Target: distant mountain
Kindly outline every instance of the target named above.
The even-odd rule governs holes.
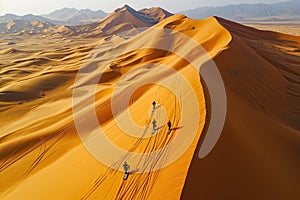
[[[3,33],[18,34],[25,33],[32,34],[43,33],[47,33],[51,32],[55,30],[55,25],[48,22],[32,21],[17,19],[13,20],[8,21],[10,22],[0,24],[0,32]]]
[[[75,25],[86,24],[95,22],[99,21],[104,18],[108,14],[101,10],[95,11],[93,11],[89,9],[84,9],[78,10],[74,8],[62,8],[64,9],[57,10],[48,14],[42,16],[52,20],[62,21],[64,24],[69,25]]]
[[[150,27],[170,16],[174,15],[163,9],[157,8],[144,9],[137,11],[126,4],[125,6],[117,9],[102,20],[97,17],[104,16],[103,11],[78,10],[71,8],[66,8],[50,13],[49,15],[39,16],[30,15],[20,16],[10,14],[0,17],[0,33],[9,33],[16,34],[20,33],[37,34],[41,33],[54,34],[58,33],[58,34],[88,37],[96,37],[107,36],[130,30],[136,30],[137,28]],[[97,22],[88,23],[90,20],[96,20]],[[74,25],[74,24],[89,23],[83,25]],[[73,24],[72,26],[64,25],[66,24]],[[61,22],[59,23],[52,23],[54,22]]]
[[[245,4],[231,5],[215,7],[200,7],[195,9],[179,12],[186,15],[191,18],[200,19],[205,18],[211,16],[217,16],[229,19],[239,20],[258,19],[281,20],[285,20],[299,18],[300,20],[300,0],[294,0],[290,1],[272,4]]]
[[[0,16],[0,23],[7,23],[12,20],[19,20],[32,21],[49,22],[55,24],[62,24],[63,22],[55,20],[51,20],[47,18],[41,16],[29,14],[22,16],[20,16],[12,14],[7,14],[3,16]]]
[[[165,19],[173,15],[173,14],[163,9],[158,7],[153,7],[155,8],[148,8],[139,10],[139,12],[145,13],[147,15],[152,16],[150,17],[154,19],[154,20],[158,22],[163,20],[164,19]]]
[[[6,23],[10,21],[11,20],[20,19],[20,16],[19,16],[12,14],[7,14],[3,16],[0,16],[0,23]]]
[[[112,13],[105,18],[100,22],[86,25],[82,26],[74,27],[75,28],[74,32],[77,34],[81,34],[84,36],[94,37],[95,36],[101,36],[110,35],[133,29],[146,27],[150,27],[156,24],[166,18],[173,15],[167,11],[160,8],[142,9],[144,10],[137,11],[126,4],[125,6],[117,9]]]
[[[139,27],[146,27],[151,26],[155,24],[164,19],[158,19],[154,16],[155,14],[154,13],[150,14],[152,12],[148,12],[146,11],[151,9],[145,9],[138,11],[134,10],[134,9],[127,5],[124,6],[115,10],[116,11],[106,18],[106,21],[113,19],[113,21],[121,21],[124,23],[132,23],[134,26]],[[161,8],[157,8],[157,16],[162,10]],[[153,7],[152,10],[154,9]]]
[[[32,21],[49,22],[58,25],[58,24],[63,25],[80,25],[87,24],[100,21],[102,19],[108,14],[100,10],[96,11],[93,11],[88,9],[84,9],[78,10],[74,8],[62,8],[64,9],[57,10],[49,14],[41,15],[43,16],[29,14],[22,16],[20,16],[12,14],[7,14],[3,16],[0,16],[0,23],[7,23],[12,20],[21,20]]]

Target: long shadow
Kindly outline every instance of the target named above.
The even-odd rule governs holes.
[[[139,168],[131,171],[130,170],[130,174],[134,174],[138,172],[139,172],[140,169]]]
[[[179,126],[181,127],[175,127],[170,129],[171,131],[176,130],[178,130],[184,128],[184,126]]]
[[[160,108],[162,105],[159,105],[155,107],[155,110]]]
[[[159,105],[157,106],[153,109],[152,107],[152,112],[153,112],[160,108],[161,107],[163,106]]]
[[[155,129],[157,131],[165,127],[165,125],[163,125]]]

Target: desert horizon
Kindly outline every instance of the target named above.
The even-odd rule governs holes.
[[[137,9],[127,3],[108,14],[96,8],[92,11],[85,9],[60,9],[44,15],[4,15],[0,17],[0,199],[8,200],[63,199],[121,199],[156,200],[161,199],[182,200],[205,199],[209,200],[230,199],[284,199],[297,200],[300,196],[299,154],[300,150],[300,21],[295,11],[292,16],[287,16],[285,9],[297,5],[297,0],[271,4],[231,5],[232,19],[226,18],[228,6],[216,7],[217,11],[201,8],[178,13],[173,13],[162,7],[153,6]],[[252,16],[252,6],[260,6],[254,9],[267,11],[256,17]],[[196,18],[213,12],[222,15]],[[271,12],[275,15],[267,18],[262,15]],[[240,13],[240,8],[244,8],[245,13]]]

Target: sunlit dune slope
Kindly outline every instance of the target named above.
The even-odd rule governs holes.
[[[167,38],[168,51],[144,47],[161,45],[163,33],[155,30],[165,28],[182,33],[205,49],[210,57],[215,57],[225,50],[231,39],[229,32],[213,17],[203,20],[192,20],[180,15],[175,15],[163,21],[152,28],[126,41],[116,36],[86,41],[50,40],[47,49],[40,50],[36,47],[26,54],[23,46],[14,46],[15,50],[23,47],[21,52],[5,51],[6,61],[2,66],[0,72],[5,79],[1,80],[0,99],[0,162],[0,177],[1,199],[123,199],[180,199],[181,194],[192,158],[204,125],[207,111],[203,90],[198,69],[193,68],[188,61],[173,52],[184,50],[187,55],[192,54],[189,44],[186,40],[174,37]],[[142,153],[140,161],[127,156],[116,159],[114,165],[117,169],[110,168],[97,160],[86,149],[79,138],[75,127],[72,106],[72,95],[76,75],[82,66],[84,70],[79,72],[84,76],[76,87],[80,92],[76,93],[74,98],[80,100],[75,113],[81,124],[86,125],[84,137],[95,138],[100,127],[91,123],[92,119],[88,117],[92,110],[88,105],[84,106],[84,102],[89,102],[88,88],[96,86],[94,106],[98,120],[106,136],[111,142],[127,151]],[[155,82],[139,88],[131,96],[128,109],[131,119],[142,128],[140,132],[135,130],[130,123],[123,131],[116,122],[128,119],[126,115],[127,109],[118,111],[117,117],[112,116],[112,94],[116,86],[121,86],[120,94],[128,88],[141,85],[146,80]],[[181,144],[162,151],[158,156],[148,160],[147,153],[161,149],[165,144],[172,144],[172,140],[182,135],[184,136]],[[187,150],[171,164],[161,169],[148,172],[143,169],[151,169],[164,164],[165,159],[172,158],[177,152],[182,150],[184,144],[188,144]],[[127,181],[122,180],[123,176],[122,163],[126,160],[131,164],[133,172]],[[122,49],[132,49],[122,54],[107,66],[103,64],[109,57],[114,56]],[[157,120],[160,128],[155,134],[151,135],[151,122],[153,118]],[[152,100],[157,101],[160,106],[154,113],[150,114]],[[173,123],[174,129],[168,136],[166,124],[170,118]],[[102,140],[92,140],[92,147],[100,147],[106,145]],[[109,159],[115,156],[108,150],[100,152]],[[156,83],[164,82],[172,86],[173,91]],[[124,104],[120,95],[115,100],[118,106]],[[89,58],[88,54],[95,49],[100,52]],[[99,73],[103,73],[101,79],[94,83]],[[184,79],[189,86],[184,85],[180,77]],[[185,113],[179,107],[188,107]],[[198,119],[193,117],[196,113],[200,113]],[[195,124],[199,127],[195,130],[191,129]],[[194,96],[198,103],[192,102]],[[127,134],[129,130],[135,137]],[[139,138],[145,134],[148,138]]]
[[[202,143],[199,143],[191,165],[181,199],[193,199],[198,196],[204,199],[287,199],[299,200],[300,174],[299,170],[300,166],[299,154],[300,150],[300,107],[299,103],[300,91],[300,58],[300,38],[268,31],[261,31],[222,19],[218,18],[219,23],[228,30],[232,36],[232,40],[225,51],[218,55],[214,59],[223,77],[226,89],[228,102],[228,110],[224,129],[219,141],[211,153],[205,159],[198,159],[198,152]],[[210,99],[206,90],[206,99]],[[208,104],[208,118],[210,112]]]

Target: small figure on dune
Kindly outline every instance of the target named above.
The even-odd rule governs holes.
[[[153,107],[152,108],[152,112],[154,112],[156,108],[156,102],[154,100],[152,103]]]
[[[129,164],[125,161],[123,165],[125,174],[124,175],[123,180],[127,180],[130,172],[130,165],[127,165]]]
[[[130,165],[125,161],[123,165],[125,174],[129,174],[130,170]]]
[[[152,132],[153,134],[156,130],[157,126],[157,121],[154,119],[152,122],[153,129]]]
[[[171,131],[172,124],[170,120],[169,120],[167,124],[168,126],[168,133],[172,132]]]

